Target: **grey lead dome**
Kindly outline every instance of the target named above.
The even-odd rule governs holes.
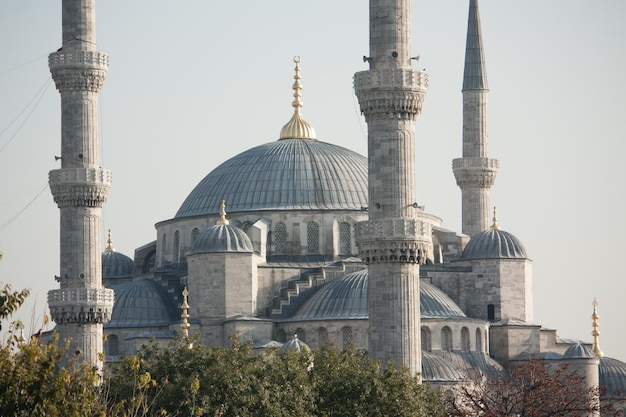
[[[198,235],[191,248],[190,255],[202,253],[215,253],[230,252],[249,253],[253,252],[253,246],[249,238],[244,231],[234,226],[220,224],[209,227]]]
[[[182,204],[175,217],[179,218],[192,216],[213,215],[219,211],[222,200],[226,201],[230,213],[261,210],[301,210],[305,209],[348,210],[359,210],[368,205],[367,188],[367,158],[345,148],[316,140],[304,139],[283,139],[252,148],[224,162],[206,176],[194,189]]]
[[[526,251],[522,243],[518,238],[511,234],[502,230],[496,229],[492,229],[478,233],[472,237],[463,252],[462,259],[509,259],[514,258],[523,259],[527,259]]]

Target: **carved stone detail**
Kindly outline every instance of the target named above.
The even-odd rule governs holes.
[[[486,158],[475,157],[471,158],[460,158],[454,159],[452,164],[453,170],[458,186],[462,188],[466,187],[489,188],[493,186],[499,166],[498,160],[493,158]]]
[[[105,288],[95,288],[89,289],[82,288],[78,289],[62,289],[50,290],[48,293],[48,302],[52,319],[58,324],[69,323],[78,323],[87,324],[106,323],[111,319],[111,315],[114,302],[114,290]]]
[[[49,54],[49,67],[57,88],[60,92],[75,91],[83,91],[98,92],[102,87],[107,73],[109,60],[107,55],[101,52],[93,51],[75,51],[69,52],[59,51]]]
[[[370,220],[356,224],[356,242],[359,249],[359,255],[366,264],[375,263],[413,263],[424,264],[431,247],[431,224],[422,220],[411,218],[390,218],[392,219]]]
[[[428,84],[426,72],[409,69],[388,68],[358,72],[354,75],[354,88],[359,101],[361,112],[367,118],[381,116],[386,117],[390,114],[406,119],[415,119],[417,115],[421,113],[422,105]]]
[[[100,168],[64,168],[60,169],[49,171],[49,185],[55,201],[59,208],[66,207],[101,207],[106,200],[111,183],[111,172]]]

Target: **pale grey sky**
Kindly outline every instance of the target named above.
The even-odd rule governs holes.
[[[103,229],[112,229],[116,249],[132,257],[135,248],[155,239],[154,223],[171,218],[192,188],[219,163],[253,146],[275,140],[292,113],[293,55],[301,56],[304,116],[315,128],[320,139],[366,154],[365,125],[352,90],[352,74],[367,68],[361,57],[368,54],[368,5],[366,0],[248,0],[226,1],[106,0],[97,3],[98,50],[110,54],[110,70],[101,95],[101,166],[113,171],[113,185],[103,212]],[[602,347],[607,355],[626,361],[626,274],[621,264],[626,227],[623,212],[626,201],[625,139],[626,85],[622,80],[626,63],[626,3],[622,0],[479,0],[490,88],[489,105],[490,155],[499,159],[501,168],[491,194],[502,228],[522,239],[533,262],[535,323],[558,329],[560,337],[590,341],[592,300],[598,297]],[[48,171],[60,166],[53,158],[60,153],[60,98],[50,81],[46,56],[61,46],[60,0],[1,0],[0,7],[0,250],[5,253],[0,265],[0,282],[33,289],[30,303],[20,316],[28,326],[33,309],[38,319],[43,313],[47,291],[57,286],[59,213],[48,189],[35,198],[46,186]],[[461,88],[468,1],[458,0],[413,0],[413,52],[422,56],[417,65],[429,72],[430,86],[417,129],[419,203],[444,220],[444,228],[460,230],[460,193],[451,170],[451,159],[461,156]]]

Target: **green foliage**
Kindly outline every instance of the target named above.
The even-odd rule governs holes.
[[[188,341],[181,340],[167,347],[159,347],[155,342],[143,347],[136,355],[123,358],[121,363],[112,366],[108,381],[109,401],[116,405],[115,416],[253,416],[257,417],[320,416],[387,416],[396,415],[421,417],[442,415],[443,403],[439,395],[422,385],[405,371],[391,367],[384,370],[354,349],[343,353],[335,348],[321,349],[314,353],[292,351],[281,355],[276,349],[255,356],[249,343],[243,344],[235,338],[229,349],[205,346],[196,339],[190,349]]]
[[[29,294],[30,290],[26,289],[19,291],[12,291],[11,286],[7,284],[0,290],[0,330],[2,327],[1,321],[6,319],[12,315],[24,302],[26,298]]]

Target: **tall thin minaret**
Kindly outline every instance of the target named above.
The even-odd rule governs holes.
[[[355,73],[354,84],[361,110],[368,124],[369,190],[369,220],[357,224],[357,241],[360,257],[368,264],[369,278],[368,286],[370,339],[369,344],[370,355],[384,365],[389,361],[408,368],[414,376],[421,371],[419,269],[432,245],[430,223],[420,217],[423,213],[417,204],[416,189],[416,164],[415,121],[421,110],[427,86],[426,73],[411,68],[411,43],[410,0],[370,0],[370,56],[363,59],[369,62],[370,70]]]
[[[98,94],[103,84],[108,68],[108,56],[96,50],[95,11],[95,0],[62,0],[62,47],[49,55],[49,67],[61,98],[61,168],[49,172],[49,185],[55,201],[60,209],[60,274],[57,278],[61,288],[49,292],[48,299],[51,315],[61,339],[71,339],[71,354],[83,355],[83,360],[101,367],[103,348],[103,324],[110,319],[113,302],[113,290],[103,288],[101,261],[101,208],[106,199],[111,180],[111,172],[100,168],[98,138]]]
[[[498,167],[498,160],[488,157],[487,103],[488,89],[478,7],[478,0],[470,0],[466,46],[464,77],[462,90],[463,98],[463,158],[453,159],[453,171],[458,185],[462,192],[462,232],[470,236],[489,228],[490,204],[490,189],[494,183]]]

